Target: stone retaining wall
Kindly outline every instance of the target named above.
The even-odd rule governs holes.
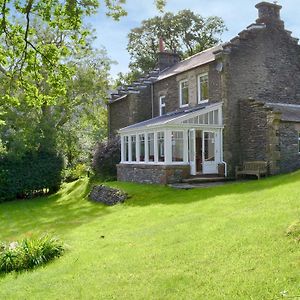
[[[162,184],[177,183],[190,176],[190,166],[188,165],[181,166],[151,165],[129,164],[117,164],[117,175],[118,181],[137,182],[141,183],[158,184]]]

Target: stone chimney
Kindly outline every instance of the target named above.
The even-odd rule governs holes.
[[[266,24],[267,27],[273,26],[282,28],[284,27],[284,23],[283,22],[280,18],[280,10],[283,7],[275,3],[264,2],[260,2],[255,6],[258,10],[258,18],[255,23],[262,24]]]
[[[160,71],[162,71],[174,65],[180,61],[180,58],[178,54],[176,53],[170,52],[165,50],[164,47],[164,42],[162,38],[160,38],[159,41],[159,46],[158,59],[157,66]]]

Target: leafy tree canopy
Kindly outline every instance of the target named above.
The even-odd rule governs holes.
[[[131,57],[130,67],[131,71],[147,72],[155,67],[157,59],[158,46],[159,38],[163,38],[165,45],[165,50],[179,53],[184,58],[192,55],[211,47],[220,42],[220,36],[226,29],[224,22],[220,17],[213,16],[206,18],[189,10],[182,10],[176,14],[168,12],[161,16],[157,16],[143,21],[140,27],[132,29],[128,36],[128,42],[127,49]]]

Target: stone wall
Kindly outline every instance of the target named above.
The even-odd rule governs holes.
[[[179,81],[186,79],[188,79],[189,89],[189,106],[192,107],[198,105],[198,93],[197,78],[199,74],[208,73],[209,81],[209,99],[211,103],[220,101],[221,97],[221,78],[220,74],[216,69],[216,62],[211,63],[200,67],[198,67],[177,75],[169,77],[158,82],[154,83],[154,116],[159,116],[159,100],[160,96],[165,96],[166,112],[171,112],[176,110],[180,108],[179,91]]]
[[[130,164],[118,164],[117,167],[117,177],[119,181],[136,182],[143,183],[156,184],[160,184],[177,183],[190,176],[190,165],[180,166],[176,166],[152,165]]]
[[[108,109],[108,114],[109,132],[109,136],[114,136],[118,130],[127,126],[149,119],[152,117],[151,87],[149,85],[147,88],[142,89],[139,94],[129,94],[124,98],[113,102],[109,104]]]
[[[250,101],[245,100],[240,102],[240,116],[242,121],[240,127],[240,140],[241,150],[239,158],[242,162],[246,161],[261,160],[267,161],[267,136],[268,132],[267,115],[267,111],[263,108],[263,104],[258,103]]]
[[[279,163],[280,165],[280,171],[283,173],[294,171],[300,168],[300,157],[299,150],[298,139],[300,128],[300,123],[285,122],[280,123],[280,131],[279,135],[280,141],[281,158]]]
[[[241,162],[260,160],[267,161],[269,164],[269,174],[275,174],[279,173],[278,161],[280,158],[280,145],[279,138],[280,114],[279,114],[264,106],[264,103],[253,100],[244,100],[239,103],[241,120],[240,129],[240,149],[239,158]]]
[[[263,102],[300,103],[300,47],[295,39],[290,36],[290,32],[284,30],[282,26],[270,26],[265,28],[251,29],[242,32],[228,44],[224,46],[223,53],[217,57],[223,62],[224,68],[222,74],[222,99],[224,103],[223,109],[224,113],[224,159],[228,164],[229,175],[233,175],[235,166],[241,164],[241,153],[245,151],[239,141],[241,135],[240,128],[244,120],[239,113],[239,103],[244,99],[252,98]]]

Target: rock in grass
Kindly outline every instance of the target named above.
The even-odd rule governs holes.
[[[91,191],[89,195],[89,199],[96,202],[100,202],[106,205],[111,206],[119,203],[123,203],[128,197],[129,196],[125,193],[117,189],[112,188],[102,185],[98,185],[100,186],[94,186]]]

